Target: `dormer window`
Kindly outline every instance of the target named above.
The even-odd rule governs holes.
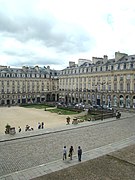
[[[133,68],[133,63],[131,63],[130,66],[130,68]]]
[[[102,67],[100,67],[100,71],[102,71]]]
[[[124,63],[124,69],[126,69],[126,63]]]
[[[10,74],[6,74],[6,77],[10,77]]]

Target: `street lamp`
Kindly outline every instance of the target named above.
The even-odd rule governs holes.
[[[101,82],[103,83],[99,83],[102,85],[102,92],[101,90],[102,98],[102,113],[101,120],[103,120],[103,86],[106,82]]]
[[[101,82],[103,83],[99,83],[96,85],[94,86],[101,85],[102,86],[101,93],[101,101],[100,105],[102,106],[102,111],[101,120],[103,120],[103,85],[107,83],[105,82]],[[97,91],[98,91],[96,87],[95,91],[96,95],[96,105],[97,103]]]
[[[95,92],[94,101],[95,106],[97,106],[97,94],[98,90],[97,89],[97,85],[95,85],[94,94]]]

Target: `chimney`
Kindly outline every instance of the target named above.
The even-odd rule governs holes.
[[[108,57],[109,56],[105,55],[103,57],[103,61],[105,64],[108,60]]]
[[[37,66],[35,66],[36,71],[39,71],[39,67]]]
[[[128,55],[129,54],[121,53],[118,51],[119,52],[115,52],[115,61],[117,61],[123,57]]]
[[[69,61],[69,68],[74,67],[75,67],[75,62],[71,61]]]

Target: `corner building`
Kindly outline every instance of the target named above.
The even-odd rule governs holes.
[[[108,105],[109,107],[128,108],[135,108],[135,55],[128,55],[124,53],[115,52],[115,59],[108,59],[108,56],[105,54],[103,58],[93,57],[92,60],[79,59],[77,64],[74,62],[69,62],[69,67],[60,71],[59,80],[59,100],[65,103],[79,103],[95,105]]]
[[[21,68],[11,68],[7,66],[0,66],[0,104],[1,106],[8,105],[15,105],[31,103],[43,103],[47,101],[58,101],[59,97],[58,92],[59,86],[59,82],[58,77],[59,71],[53,70],[52,71],[48,65],[47,69],[46,67],[41,68],[37,66],[33,67],[28,67],[24,66]]]

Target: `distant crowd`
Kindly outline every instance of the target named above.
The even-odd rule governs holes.
[[[38,124],[37,128],[40,129],[44,129],[44,122],[40,122],[42,123],[38,122]],[[32,127],[29,126],[31,125],[26,125],[25,130],[26,131],[33,131],[35,129]],[[19,134],[22,130],[20,126],[19,125],[18,129]]]

